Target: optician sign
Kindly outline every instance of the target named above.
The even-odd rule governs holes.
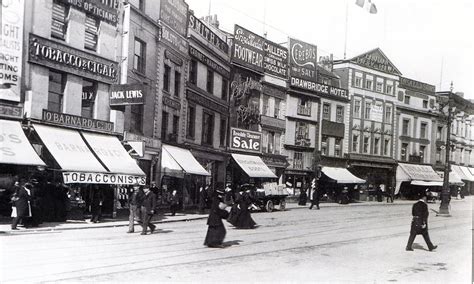
[[[232,62],[239,64],[252,70],[258,71],[263,73],[264,69],[264,55],[265,57],[264,45],[265,39],[253,33],[238,25],[235,25],[234,30],[234,42],[232,50]]]
[[[95,173],[73,172],[62,172],[64,184],[76,183],[101,184],[117,184],[132,185],[136,183],[142,185],[146,184],[146,176],[138,176],[122,174],[100,173]]]
[[[251,152],[261,152],[261,147],[262,135],[260,132],[256,132],[242,129],[231,128],[231,139],[230,144],[231,142],[230,148],[236,150]]]
[[[68,4],[77,9],[86,13],[87,14],[116,26],[118,22],[118,12],[120,4],[119,0],[84,0],[61,0],[62,3]]]
[[[129,105],[144,104],[145,100],[145,92],[144,88],[142,84],[124,84],[120,85],[112,85],[110,93],[110,106]]]

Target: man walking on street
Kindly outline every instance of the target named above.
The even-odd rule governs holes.
[[[413,221],[412,219],[410,234],[406,248],[407,251],[413,251],[412,245],[415,239],[416,235],[421,234],[423,237],[430,251],[436,250],[437,245],[433,245],[429,238],[428,229],[428,214],[429,216],[428,207],[426,201],[426,195],[422,194],[417,202],[413,205],[412,209]]]
[[[134,224],[135,220],[138,220],[138,223],[142,223],[142,218],[140,212],[141,207],[143,200],[144,195],[138,183],[137,183],[133,185],[133,188],[131,193],[130,193],[128,197],[129,211],[129,228],[127,233],[133,233],[134,231]]]
[[[311,204],[311,206],[309,207],[310,211],[312,209],[315,204],[318,211],[320,209],[319,204],[320,199],[318,186],[317,181],[316,179],[313,179],[312,186]]]
[[[388,187],[387,190],[387,202],[388,204],[390,199],[392,201],[389,203],[393,203],[393,192],[392,187]]]
[[[149,187],[145,187],[144,190],[144,197],[143,202],[141,207],[142,215],[142,225],[143,229],[141,235],[146,235],[147,233],[147,228],[150,227],[150,233],[152,234],[156,228],[156,226],[155,225],[151,223],[152,216],[153,216],[156,205],[156,197],[154,193],[150,191]]]

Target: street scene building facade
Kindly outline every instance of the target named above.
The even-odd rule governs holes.
[[[236,23],[233,33],[220,30],[217,16],[197,17],[185,1],[87,1],[88,9],[80,1],[46,0],[33,2],[21,1],[2,9],[2,13],[14,11],[19,21],[14,22],[3,21],[2,39],[10,48],[2,49],[1,63],[7,66],[0,77],[0,124],[11,139],[2,143],[0,183],[5,198],[17,182],[33,181],[57,208],[51,219],[63,220],[93,213],[93,204],[100,204],[101,214],[114,217],[126,206],[131,184],[153,186],[161,207],[168,207],[168,194],[176,189],[181,209],[194,208],[200,201],[199,188],[211,191],[229,186],[236,189],[244,185],[260,189],[278,186],[286,190],[285,195],[298,196],[316,182],[329,202],[338,202],[342,191],[347,190],[351,200],[372,200],[376,190],[410,199],[418,192],[427,190],[440,191],[447,167],[452,191],[470,195],[474,189],[474,107],[461,93],[439,92],[434,85],[405,77],[379,47],[344,60],[333,60],[332,56],[318,58],[317,45],[291,38],[284,44],[278,44]],[[10,215],[11,207],[2,196],[1,215]]]

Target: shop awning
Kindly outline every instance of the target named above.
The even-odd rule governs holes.
[[[438,182],[422,181],[418,181],[416,180],[411,182],[412,185],[423,186],[443,186],[443,182]]]
[[[322,168],[322,172],[329,178],[334,180],[338,183],[343,184],[358,184],[365,183],[366,181],[355,176],[346,169],[344,168],[330,167],[326,167],[326,166]]]
[[[73,171],[88,172],[103,173],[107,171],[94,156],[90,149],[85,143],[78,131],[74,130],[35,124],[34,127],[40,138],[46,147],[62,169],[65,171]]]
[[[398,181],[420,181],[439,182],[443,181],[441,177],[435,172],[431,166],[425,165],[409,164],[399,163],[397,168],[396,179]]]
[[[135,159],[134,159],[129,155],[120,142],[117,137],[110,135],[106,135],[94,133],[82,132],[83,136],[94,152],[103,164],[107,167],[110,172],[115,173],[133,175],[144,176],[145,174],[138,165]]]
[[[254,178],[258,177],[263,178],[278,178],[269,168],[263,161],[260,157],[256,156],[239,154],[232,154],[233,158],[242,169],[249,177]]]
[[[161,160],[161,166],[162,172],[163,174],[175,176],[180,177],[184,174],[184,170],[181,167],[167,151],[163,149],[162,151]]]
[[[190,151],[186,149],[164,144],[162,146],[162,168],[176,171],[177,170],[182,169],[185,173],[190,174],[209,176],[210,175],[195,158]]]
[[[474,181],[474,176],[470,173],[468,168],[466,167],[455,165],[451,165],[452,172],[454,172],[459,176],[461,180],[468,181]]]
[[[468,167],[462,166],[460,166],[460,168],[464,174],[466,178],[466,181],[474,182],[474,174],[472,174]]]
[[[452,185],[458,185],[462,186],[465,184],[462,180],[460,176],[455,172],[457,171],[452,170],[451,171],[449,174],[449,184]],[[442,171],[437,171],[437,172],[442,179],[444,180],[444,172]]]
[[[19,121],[0,120],[0,134],[3,138],[0,145],[0,163],[5,164],[27,165],[38,166],[45,166],[45,163],[40,158],[31,145],[23,131],[23,130]]]

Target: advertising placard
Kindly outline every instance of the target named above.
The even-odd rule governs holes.
[[[188,5],[185,1],[181,0],[161,0],[160,13],[160,20],[167,25],[172,29],[182,36],[185,37],[187,33],[187,23]]]
[[[188,42],[176,32],[173,30],[165,26],[162,26],[162,41],[175,51],[179,52],[184,55],[187,55],[188,51]]]
[[[265,53],[264,58],[264,69],[265,73],[267,73],[283,79],[287,79],[288,75],[288,49],[280,45],[267,40],[265,40],[264,45],[264,49]]]
[[[24,0],[17,0],[13,1],[4,1],[0,3],[1,7],[0,8],[0,100],[5,100],[19,102],[20,100],[21,77],[22,67],[23,28],[24,6]]]
[[[375,104],[374,106],[373,104],[370,113],[370,119],[377,122],[382,122],[383,120],[383,105],[379,104]]]
[[[317,60],[317,46],[295,39],[289,38],[289,53],[290,81],[290,85],[293,86],[314,91],[314,86],[310,82],[316,82]]]
[[[102,173],[96,173],[74,172],[63,172],[63,180],[65,184],[76,183],[83,184],[81,183],[96,184],[115,184],[132,185],[136,183],[141,185],[145,185],[146,181],[146,176],[138,176],[122,174]]]
[[[231,128],[231,134],[230,149],[251,152],[261,152],[262,136],[261,132],[256,132],[243,129]]]
[[[193,30],[199,34],[199,35],[213,46],[225,53],[227,54],[228,50],[228,44],[215,33],[201,21],[194,16],[193,14],[189,13],[189,21],[188,19],[189,28]]]
[[[112,85],[110,89],[110,106],[131,105],[140,104],[144,104],[145,100],[145,90],[142,84],[124,84],[120,85]]]
[[[399,87],[409,89],[426,93],[434,93],[436,90],[434,85],[432,85],[425,83],[409,79],[404,77],[400,77],[400,80]]]
[[[265,57],[264,45],[265,39],[257,35],[238,25],[235,25],[234,30],[234,42],[232,50],[232,62],[238,64],[255,71],[264,73],[264,55]]]

